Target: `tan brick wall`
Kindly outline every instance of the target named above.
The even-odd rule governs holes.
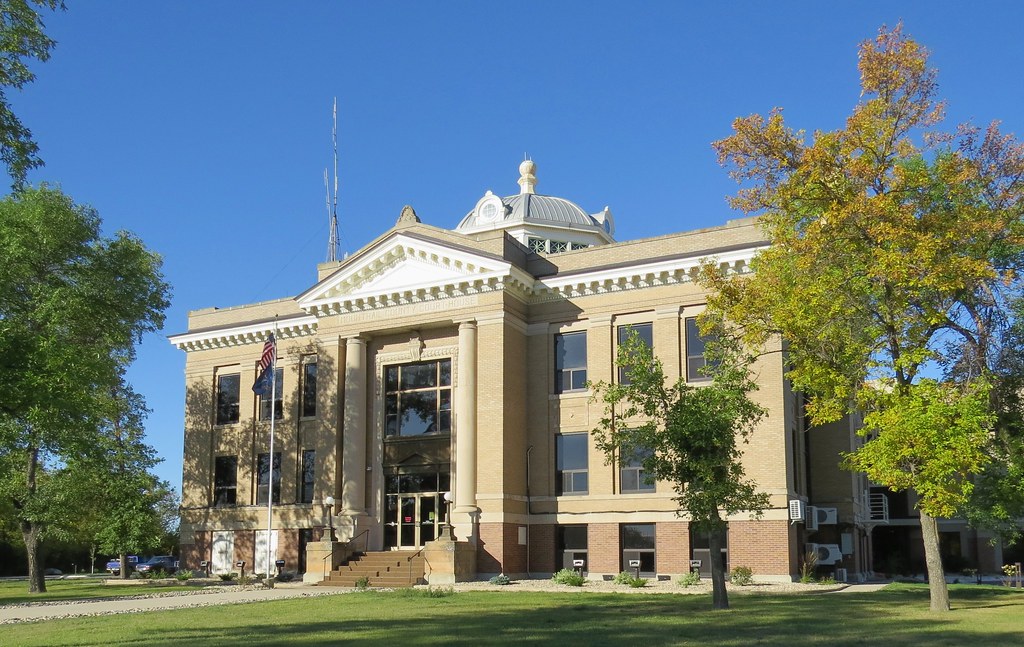
[[[180,568],[195,571],[197,576],[201,570],[201,562],[211,560],[211,543],[212,533],[207,531],[203,531],[194,533],[194,543],[181,546],[180,558]]]
[[[730,568],[745,566],[751,568],[754,575],[792,575],[796,573],[795,552],[796,530],[786,521],[765,521],[733,521],[729,523],[728,539],[729,561]]]
[[[234,552],[235,550],[234,562],[246,561],[245,571],[250,574],[255,568],[255,533],[252,531],[236,531],[234,534]]]

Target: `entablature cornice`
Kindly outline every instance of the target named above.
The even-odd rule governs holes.
[[[317,318],[309,315],[252,322],[240,325],[219,327],[215,329],[197,331],[170,336],[169,341],[180,349],[188,352],[231,347],[252,344],[263,343],[269,333],[275,331],[279,340],[306,337],[315,335],[317,328]]]

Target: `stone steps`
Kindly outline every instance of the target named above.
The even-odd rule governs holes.
[[[319,585],[328,586],[354,587],[359,580],[366,578],[369,586],[395,588],[412,586],[425,583],[425,559],[416,551],[385,551],[367,553],[356,556],[330,573]]]

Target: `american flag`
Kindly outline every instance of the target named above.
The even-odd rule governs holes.
[[[252,388],[253,392],[259,395],[268,395],[271,389],[272,374],[273,368],[276,358],[276,341],[272,332],[265,342],[259,363],[259,373],[257,379]]]

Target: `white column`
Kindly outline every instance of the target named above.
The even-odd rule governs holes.
[[[477,327],[475,322],[461,322],[459,328],[458,383],[456,397],[456,437],[455,486],[454,513],[476,513],[477,474]]]
[[[365,515],[366,438],[367,434],[366,399],[367,393],[366,348],[365,340],[356,337],[346,339],[346,367],[345,371],[343,427],[344,439],[342,465],[342,487],[341,514],[349,516]]]

